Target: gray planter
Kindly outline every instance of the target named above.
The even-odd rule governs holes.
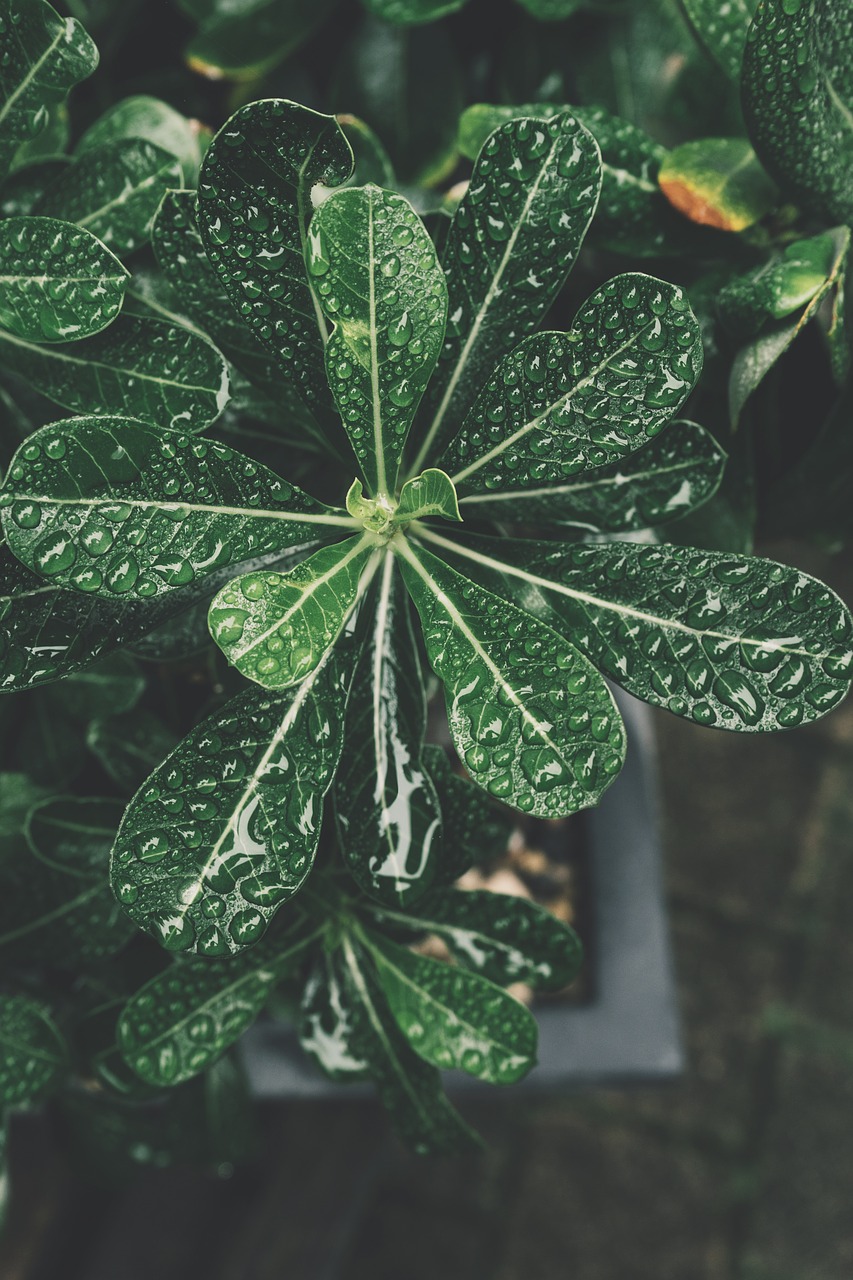
[[[530,1089],[569,1085],[662,1082],[679,1076],[684,1065],[662,892],[656,770],[652,717],[646,706],[620,692],[616,694],[626,724],[629,746],[625,767],[599,807],[587,814],[596,984],[590,1002],[576,1006],[549,1003],[535,1009],[540,1028],[539,1065],[520,1087]],[[277,1023],[261,1023],[244,1038],[244,1059],[254,1093],[261,1098],[363,1096],[370,1086],[340,1086],[326,1080],[301,1051],[294,1030]],[[451,1088],[466,1091],[485,1087],[462,1073],[453,1073]]]

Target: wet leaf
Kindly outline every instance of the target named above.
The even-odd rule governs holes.
[[[301,1047],[329,1079],[350,1082],[369,1079],[371,1074],[368,1059],[353,1049],[353,1042],[365,1028],[359,1026],[358,1016],[347,988],[341,953],[322,950],[317,956],[305,984],[300,1007],[299,1036]]]
[[[616,277],[598,289],[581,308],[569,334],[546,332],[530,336],[502,361],[479,394],[460,431],[439,460],[463,499],[472,493],[521,491],[565,483],[566,479],[630,454],[658,433],[691,392],[702,368],[701,332],[682,289],[645,275],[631,274]]]
[[[425,699],[407,595],[393,557],[387,555],[366,616],[366,636],[356,664],[345,725],[347,741],[360,747],[345,754],[336,778],[334,795],[339,846],[345,863],[359,886],[378,900],[398,906],[416,901],[430,887],[441,864],[441,819],[436,791],[421,758],[426,719]]]
[[[474,865],[482,865],[506,853],[514,822],[509,810],[493,802],[483,790],[455,772],[444,747],[428,743],[423,749],[422,759],[437,791],[443,830],[443,847],[440,865],[437,870],[436,884],[451,885]]]
[[[126,139],[144,139],[181,161],[183,180],[188,184],[195,182],[203,152],[202,144],[203,128],[198,123],[188,119],[165,102],[147,95],[134,95],[112,105],[83,133],[76,146],[76,155],[98,150],[109,144]]]
[[[401,196],[369,186],[335,192],[318,207],[310,225],[307,264],[321,305],[332,327],[326,350],[326,366],[329,382],[354,452],[373,495],[394,493],[398,468],[409,429],[440,353],[446,321],[447,289],[431,239],[409,203]]]
[[[199,227],[209,258],[226,292],[253,334],[262,342],[309,408],[324,418],[331,410],[322,354],[328,331],[324,315],[304,269],[304,257],[314,200],[348,179],[352,169],[352,153],[335,119],[279,99],[249,103],[235,114],[215,137],[204,159],[199,180]]]
[[[783,319],[807,305],[831,281],[837,279],[840,268],[838,251],[844,240],[843,234],[824,233],[805,240],[798,240],[785,247],[780,256],[769,260],[746,275],[735,278],[719,292],[718,307],[722,321],[738,336],[753,334],[767,321]]]
[[[345,937],[343,944],[343,969],[346,976],[346,996],[352,1016],[352,1030],[349,1041],[349,1051],[356,1060],[365,1062],[395,1129],[403,1141],[418,1154],[455,1154],[477,1146],[478,1140],[445,1097],[438,1071],[411,1049],[391,1013],[370,961],[361,948]]]
[[[456,522],[461,521],[455,488],[446,473],[431,467],[418,476],[406,481],[401,490],[395,519],[400,523],[435,515]]]
[[[47,158],[34,160],[15,169],[0,186],[0,216],[7,218],[31,215],[33,209],[46,190],[70,162],[65,156],[52,156]]]
[[[148,242],[154,217],[166,190],[183,185],[182,164],[174,155],[144,138],[130,137],[84,150],[70,167],[64,170],[36,206],[35,213],[67,219],[90,231],[120,256],[129,253]]]
[[[492,492],[487,490],[461,499],[462,516],[469,519],[512,520],[539,525],[572,525],[601,532],[627,532],[662,525],[697,509],[717,492],[727,457],[710,433],[694,423],[681,421],[670,424],[661,434],[629,456],[560,483],[520,491],[513,488]]]
[[[4,1111],[32,1101],[51,1087],[65,1068],[67,1057],[67,1047],[50,1015],[43,1006],[24,996],[0,994],[0,1105]]]
[[[524,1077],[536,1063],[537,1022],[525,1006],[476,973],[419,955],[372,934],[369,943],[371,956],[377,968],[379,982],[398,1025],[416,1054],[442,1069],[457,1069],[494,1084],[510,1084]]]
[[[218,417],[228,400],[228,372],[220,353],[205,339],[171,323],[159,320],[122,316],[101,333],[78,342],[42,346],[0,331],[0,359],[56,404],[80,414],[116,414],[137,418],[158,427],[202,430]]]
[[[190,951],[209,957],[237,952],[259,940],[279,906],[297,893],[313,864],[320,832],[323,799],[340,758],[346,682],[339,662],[332,654],[294,692],[276,695],[253,689],[232,700],[190,733],[143,785],[127,809],[113,852],[111,876],[115,893],[131,918],[169,950]]]
[[[777,189],[760,164],[748,141],[736,138],[707,138],[684,143],[669,152],[661,165],[658,176],[660,188],[672,205],[693,222],[731,232],[741,231],[757,222],[772,210],[780,200]]]
[[[206,958],[179,960],[142,987],[125,1005],[118,1022],[118,1042],[121,1053],[136,1074],[150,1084],[171,1088],[199,1074],[213,1064],[259,1016],[273,988],[286,971],[295,965],[315,936],[292,928],[287,934],[279,935],[233,957],[216,960]]]
[[[748,30],[756,7],[756,0],[680,0],[680,4],[699,41],[729,78],[735,82],[739,79]]]
[[[744,57],[742,87],[744,113],[750,138],[759,157],[782,186],[804,208],[833,221],[848,222],[853,216],[853,17],[845,0],[829,0],[821,5],[809,0],[762,0],[750,28]]]
[[[421,618],[429,661],[444,683],[451,734],[460,757],[476,783],[524,812],[556,818],[595,803],[618,774],[625,754],[624,731],[610,692],[592,666],[556,633],[498,597],[472,583],[421,547],[403,541],[397,546],[403,575]]]
[[[845,604],[825,585],[798,570],[768,560],[683,547],[619,543],[591,546],[476,538],[468,549],[456,545],[461,565],[485,570],[490,584],[498,562],[504,561],[507,584],[523,593],[526,605],[565,635],[610,678],[636,696],[701,724],[744,733],[790,728],[819,718],[838,704],[848,691],[853,667],[853,624]],[[428,540],[446,554],[448,544],[430,533]]]
[[[443,254],[449,294],[449,320],[441,361],[432,385],[422,444],[412,469],[417,472],[426,458],[434,458],[465,414],[499,358],[537,324],[553,300],[575,260],[597,204],[602,179],[598,144],[568,111],[547,121],[510,121],[491,135],[477,160],[468,190],[457,208]]]
[[[286,574],[271,572],[252,573],[232,579],[214,598],[207,618],[211,634],[228,659],[243,675],[269,689],[282,689],[299,682],[314,669],[337,640],[375,572],[377,556],[374,540],[364,533],[318,551]]]
[[[407,931],[438,936],[461,965],[501,986],[521,982],[545,991],[557,991],[569,985],[577,977],[583,958],[582,945],[575,931],[536,903],[510,895],[479,890],[468,891],[442,890],[430,894],[412,910],[405,913],[374,907],[373,913],[377,919]]]
[[[10,549],[27,566],[58,585],[84,592],[149,600],[229,565],[306,541],[318,532],[349,523],[266,469],[225,446],[121,418],[81,418],[43,428],[23,443],[10,469],[5,491],[4,524]]]
[[[92,234],[69,223],[43,217],[10,217],[0,223],[0,324],[17,336],[37,342],[61,342],[90,336],[105,328],[117,315],[121,307],[129,274],[116,257]]]
[[[69,89],[92,73],[97,65],[98,55],[95,45],[76,19],[62,17],[44,0],[3,0],[0,6],[4,59],[0,71],[0,173],[7,172],[19,146],[40,134],[48,122],[50,106],[63,102]]]

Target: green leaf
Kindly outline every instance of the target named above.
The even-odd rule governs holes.
[[[137,1075],[150,1084],[172,1088],[205,1070],[220,1057],[258,1017],[278,980],[292,967],[316,935],[290,932],[235,956],[213,961],[206,958],[178,960],[134,994],[119,1017],[117,1038],[121,1054]]]
[[[431,886],[441,862],[441,819],[436,791],[420,757],[426,722],[425,700],[407,596],[393,557],[387,554],[373,604],[367,616],[367,634],[355,668],[345,727],[347,741],[360,746],[347,752],[337,773],[334,795],[339,846],[346,865],[361,889],[384,902],[399,906],[416,900]]]
[[[609,690],[590,664],[557,634],[518,609],[472,583],[422,548],[403,540],[395,545],[406,583],[421,617],[429,661],[444,683],[451,734],[459,754],[476,783],[525,812],[547,817],[559,817],[595,803],[620,770],[625,748],[623,727]]]
[[[462,428],[440,459],[462,498],[474,493],[499,491],[503,494],[565,483],[567,478],[630,454],[660,431],[692,390],[703,364],[700,329],[682,289],[645,275],[620,275],[601,286],[579,310],[573,329],[567,334],[547,332],[531,335],[503,360],[481,391]]]
[[[202,157],[202,126],[188,119],[165,102],[147,95],[134,95],[112,105],[84,132],[77,144],[76,154],[99,150],[112,143],[128,139],[144,139],[181,161],[183,180],[188,185],[196,180]]]
[[[370,488],[377,495],[394,493],[399,463],[411,423],[438,359],[446,324],[447,291],[432,241],[418,216],[403,197],[369,186],[335,192],[316,210],[310,226],[307,265],[324,312],[333,326],[326,349],[326,367],[330,384],[351,444]]]
[[[474,865],[484,864],[506,853],[514,822],[508,810],[495,804],[481,789],[454,771],[444,747],[428,744],[423,748],[422,759],[437,791],[443,830],[443,846],[441,862],[437,870],[436,882],[444,885],[452,884]]]
[[[667,154],[667,150],[634,124],[598,106],[568,107],[555,104],[535,103],[521,106],[474,104],[463,113],[459,126],[459,146],[464,155],[473,160],[491,133],[507,121],[527,117],[550,118],[569,109],[594,137],[601,151],[602,167],[601,193],[590,233],[591,241],[611,250],[643,257],[688,252],[698,247],[696,230],[675,213],[661,192],[657,180],[659,169]]]
[[[371,1078],[368,1060],[354,1050],[353,1042],[359,1034],[358,1017],[348,992],[340,951],[330,953],[323,950],[318,955],[305,983],[300,1006],[299,1035],[301,1047],[329,1078],[336,1081],[353,1082]]]
[[[228,565],[303,542],[321,530],[351,523],[262,467],[225,446],[121,418],[82,418],[42,428],[21,446],[11,467],[4,492],[3,520],[9,547],[24,564],[59,585],[80,591],[149,600]]]
[[[369,945],[381,986],[395,1019],[415,1052],[427,1061],[443,1069],[459,1069],[493,1084],[510,1084],[524,1077],[535,1064],[538,1029],[532,1014],[521,1003],[478,974],[416,954],[384,938],[370,934]]]
[[[30,1102],[47,1091],[65,1069],[68,1049],[46,1008],[24,996],[0,995],[0,1106],[4,1110]]]
[[[48,122],[48,110],[51,105],[63,102],[69,89],[92,73],[97,65],[98,55],[95,45],[76,19],[60,17],[45,0],[1,0],[0,13],[3,23],[4,58],[0,70],[0,173],[5,174],[18,148],[26,141],[37,136]]]
[[[136,710],[93,720],[87,729],[86,744],[107,774],[125,794],[132,794],[161,761],[177,744],[176,735],[154,714],[145,710]]]
[[[50,798],[39,802],[29,810],[25,824],[25,837],[32,852],[42,863],[64,873],[91,879],[93,874],[100,874],[105,866],[124,807],[123,802],[111,799],[92,797],[83,798],[66,796]]]
[[[257,572],[233,578],[213,599],[208,617],[210,633],[231,664],[248,678],[267,688],[282,689],[297,683],[313,670],[340,635],[377,567],[376,543],[365,533],[321,549],[287,573]]]
[[[292,426],[304,447],[303,432],[322,441],[324,449],[328,451],[328,443],[269,352],[233,306],[208,257],[199,231],[196,191],[171,191],[164,197],[152,230],[152,243],[157,260],[174,291],[181,307],[234,365],[253,383],[271,397],[276,407],[277,428],[282,439]],[[232,378],[232,399],[239,401],[239,382]]]
[[[813,0],[762,0],[749,31],[743,63],[742,93],[744,113],[750,138],[760,159],[781,185],[804,208],[833,221],[848,222],[853,216],[853,23],[845,0],[828,0],[820,5]]]
[[[42,217],[13,217],[0,222],[0,324],[18,336],[37,342],[58,342],[81,338],[97,333],[111,323],[120,310],[129,273],[118,260],[94,235],[72,224]]]
[[[54,182],[36,207],[36,213],[62,217],[88,229],[119,255],[130,253],[148,241],[154,216],[166,190],[183,185],[182,163],[166,150],[143,138],[125,138],[85,151]]]
[[[25,142],[18,148],[12,163],[12,177],[22,168],[44,159],[63,159],[66,163],[70,163],[70,158],[66,157],[71,133],[68,105],[65,100],[48,106],[46,122],[37,135]]]
[[[523,596],[526,605],[570,638],[607,676],[638,697],[702,724],[743,732],[769,731],[807,723],[827,713],[847,694],[853,665],[853,624],[845,604],[823,584],[793,568],[762,559],[674,546],[642,546],[631,542],[589,546],[481,538],[455,550],[465,568],[485,570],[490,583],[502,560],[506,578]],[[445,551],[452,544],[430,533],[427,540]]]
[[[411,25],[432,22],[450,13],[457,12],[468,0],[364,0],[365,7],[382,21],[402,25]]]
[[[413,910],[405,913],[373,908],[375,918],[408,931],[439,936],[461,965],[501,986],[522,982],[545,991],[557,991],[572,983],[580,971],[583,955],[581,942],[574,930],[534,902],[506,894],[480,890],[468,891],[445,890],[432,893]]]
[[[709,432],[690,421],[677,421],[630,456],[560,483],[520,491],[514,488],[477,493],[461,499],[461,512],[469,519],[511,520],[539,525],[573,525],[595,531],[622,533],[661,525],[697,509],[718,490],[727,456]]]
[[[803,285],[809,285],[818,271],[823,270],[825,277],[798,316],[769,326],[740,350],[734,360],[729,378],[729,411],[733,428],[737,428],[745,405],[766,376],[793,343],[805,327],[817,314],[827,296],[834,291],[837,297],[842,290],[850,248],[850,229],[840,228],[806,242],[798,242],[799,249],[809,260]],[[760,282],[755,281],[754,305],[760,306],[767,297]],[[770,306],[774,305],[774,287],[771,281],[769,292]],[[782,296],[781,305],[794,298]],[[722,305],[728,300],[721,298]]]
[[[672,205],[693,222],[731,232],[739,232],[753,225],[771,211],[779,201],[779,192],[758,161],[752,148],[746,140],[737,138],[705,138],[684,143],[668,153],[659,170],[658,179],[661,190]]]
[[[401,490],[395,518],[398,523],[402,523],[431,516],[437,516],[454,521],[461,521],[456,492],[452,482],[445,472],[435,468],[430,468],[405,483]]]
[[[784,319],[807,305],[819,291],[825,291],[826,282],[838,279],[840,265],[838,251],[845,238],[837,232],[818,235],[787,245],[779,257],[768,261],[752,271],[731,281],[720,290],[717,301],[720,316],[724,324],[737,335],[754,334],[766,321]]]
[[[42,394],[63,407],[82,414],[116,414],[138,418],[153,425],[194,431],[203,429],[218,417],[228,400],[227,368],[218,351],[207,340],[175,325],[159,320],[122,316],[101,333],[78,342],[43,346],[0,332],[0,360],[30,382]]]
[[[214,956],[237,952],[260,939],[277,908],[297,892],[311,869],[319,838],[323,800],[340,758],[346,682],[336,658],[331,654],[293,693],[273,695],[253,689],[229,702],[188,735],[142,787],[128,807],[114,846],[111,876],[114,890],[130,917],[168,949]]]
[[[88,667],[86,671],[69,675],[50,692],[52,699],[76,721],[87,723],[97,715],[117,714],[130,710],[140,699],[146,688],[145,677],[134,659],[126,653],[115,653]]]
[[[339,0],[242,0],[239,5],[223,3],[214,6],[215,13],[190,43],[186,51],[186,58],[191,69],[213,79],[253,80],[276,67],[301,46],[335,9]]]
[[[367,1063],[371,1078],[375,1081],[380,1098],[402,1140],[418,1154],[456,1154],[478,1144],[477,1138],[462,1120],[444,1095],[439,1072],[413,1051],[401,1033],[388,1006],[372,965],[360,947],[345,935],[343,941],[343,969],[346,976],[346,996],[352,1019],[349,1051],[355,1060]]]
[[[756,0],[680,0],[681,7],[701,44],[730,79],[737,82],[740,76],[748,29],[756,7]]]
[[[323,313],[306,273],[304,259],[313,201],[346,180],[352,171],[352,153],[335,119],[282,100],[267,100],[248,104],[237,112],[214,138],[203,162],[199,182],[199,227],[207,253],[229,298],[255,337],[266,347],[310,410],[322,418],[332,411],[324,367],[323,346],[329,335]]]
[[[443,255],[449,294],[449,321],[441,361],[431,388],[430,421],[412,471],[419,471],[425,459],[434,456],[465,414],[498,359],[537,324],[553,300],[575,260],[597,204],[601,181],[600,153],[592,137],[568,111],[547,121],[526,119],[507,123],[491,134],[476,163],[468,190],[456,211]]]
[[[463,71],[456,44],[442,24],[426,25],[415,31],[370,17],[346,40],[333,86],[334,104],[339,111],[353,112],[380,135],[402,183],[407,187],[437,187],[451,177],[457,158],[455,139],[458,117],[464,105]],[[436,92],[436,68],[440,68],[440,92]]]

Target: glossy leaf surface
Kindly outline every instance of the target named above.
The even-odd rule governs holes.
[[[681,6],[701,43],[731,79],[737,81],[740,75],[747,34],[756,6],[756,0],[680,0]]]
[[[661,434],[629,456],[565,481],[521,491],[511,487],[464,496],[460,505],[463,518],[532,522],[538,525],[567,524],[605,532],[627,532],[664,524],[700,507],[718,490],[727,457],[710,433],[694,423],[681,421],[670,424]]]
[[[328,510],[260,465],[221,445],[119,418],[83,418],[43,428],[22,445],[11,466],[5,492],[4,524],[10,548],[24,564],[57,584],[80,591],[148,600],[229,565],[306,540],[337,522]]]
[[[183,185],[182,164],[175,156],[143,138],[127,138],[85,151],[51,186],[35,209],[37,213],[65,218],[89,230],[119,255],[130,253],[147,242],[154,216],[166,190]]]
[[[456,493],[452,482],[445,472],[434,468],[429,468],[420,475],[409,480],[402,487],[395,517],[398,523],[402,523],[431,516],[437,516],[452,521],[461,521]]]
[[[167,949],[215,956],[237,952],[260,939],[277,908],[297,892],[311,869],[319,838],[323,797],[332,780],[341,750],[345,682],[336,659],[332,656],[291,694],[272,695],[255,689],[238,696],[192,731],[141,788],[127,810],[114,847],[111,877],[115,893],[134,922],[152,934]]]
[[[297,934],[276,937],[238,955],[214,961],[204,958],[178,961],[139,990],[125,1006],[118,1021],[118,1044],[125,1059],[140,1078],[153,1085],[172,1087],[195,1076],[215,1062],[258,1017],[274,985],[301,955],[312,937]]]
[[[333,193],[315,212],[309,231],[308,268],[324,311],[333,327],[326,349],[326,370],[341,417],[372,494],[393,494],[402,451],[415,413],[441,351],[447,312],[447,290],[431,238],[405,198],[369,185]]]
[[[201,337],[167,321],[122,316],[101,333],[81,341],[44,346],[0,332],[0,359],[29,381],[41,393],[59,405],[80,414],[120,414],[162,427],[198,431],[217,419],[228,400],[228,371],[218,351]]]
[[[181,161],[183,179],[188,184],[195,182],[202,156],[202,127],[196,122],[189,120],[165,102],[147,95],[135,95],[121,100],[110,107],[83,133],[76,146],[76,154],[97,150],[121,139],[142,138]]]
[[[371,1078],[368,1058],[354,1048],[354,1043],[365,1034],[363,1013],[361,1024],[348,988],[340,950],[330,953],[323,949],[317,956],[306,981],[300,1005],[299,1037],[301,1047],[328,1078],[338,1081],[357,1081]]]
[[[437,791],[443,829],[443,847],[435,882],[444,885],[452,884],[474,865],[484,864],[505,853],[514,824],[513,818],[508,810],[492,801],[484,791],[454,771],[445,749],[435,744],[427,744],[423,749],[422,759]]]
[[[658,433],[691,391],[702,367],[702,337],[683,290],[645,275],[630,274],[616,277],[596,291],[580,309],[571,332],[533,334],[503,360],[483,388],[463,426],[440,460],[462,498],[472,493],[542,488],[629,454]]]
[[[217,595],[210,606],[209,623],[211,634],[228,659],[245,676],[269,689],[283,689],[300,681],[314,669],[339,636],[370,577],[375,545],[372,538],[362,534],[319,550],[288,573],[258,572],[234,578]]]
[[[371,954],[377,966],[379,981],[394,1016],[413,1049],[427,1061],[443,1069],[458,1069],[494,1084],[509,1084],[523,1077],[535,1065],[538,1034],[535,1019],[525,1007],[494,984],[475,973],[421,956],[385,939],[371,938]]]
[[[750,138],[760,158],[782,186],[802,207],[842,223],[853,217],[853,12],[844,0],[762,0],[750,28],[744,57],[742,88],[744,112]]]
[[[237,6],[226,1],[206,8],[212,12],[187,48],[186,58],[191,69],[214,80],[225,77],[239,81],[249,81],[275,68],[295,51],[326,20],[337,5],[339,0],[242,0]]]
[[[407,914],[377,909],[376,916],[402,929],[439,936],[461,965],[501,986],[522,982],[546,991],[556,991],[570,984],[579,972],[583,956],[581,942],[574,930],[532,901],[510,895],[479,890],[445,890],[432,893]]]
[[[370,1075],[400,1137],[418,1154],[455,1154],[477,1144],[476,1137],[461,1119],[444,1094],[438,1071],[412,1050],[399,1028],[389,1008],[370,961],[361,948],[345,938],[343,944],[343,965],[346,976],[347,996],[352,1014],[352,1033],[349,1041],[350,1051],[355,1059],[366,1062]]]
[[[788,728],[820,718],[847,694],[853,662],[853,623],[846,607],[828,587],[795,569],[766,560],[676,546],[641,546],[630,542],[590,546],[479,539],[460,554],[465,564],[488,571],[501,559],[512,567],[505,580],[535,609],[537,594],[546,606],[537,612],[563,633],[607,675],[636,696],[702,724],[746,733]]]
[[[60,1074],[65,1065],[67,1054],[66,1046],[52,1019],[42,1006],[24,996],[3,994],[0,998],[0,1104],[4,1110],[24,1104],[45,1092]]]
[[[77,19],[61,17],[45,0],[2,0],[0,11],[4,57],[0,71],[0,174],[5,174],[17,150],[24,142],[37,136],[47,123],[49,107],[64,100],[69,89],[92,73],[98,62],[97,48]]]
[[[757,222],[773,209],[779,199],[778,191],[758,161],[746,139],[728,138],[707,138],[684,143],[668,153],[659,170],[658,179],[661,189],[672,205],[693,222],[727,231],[741,231]]]
[[[560,636],[511,605],[465,579],[429,552],[405,543],[399,553],[403,575],[421,617],[429,661],[444,683],[450,727],[457,750],[475,782],[524,812],[555,818],[595,803],[620,770],[625,750],[623,726],[607,687],[592,666]]]
[[[89,336],[106,327],[117,315],[121,307],[129,274],[115,256],[90,233],[72,224],[51,218],[13,217],[0,222],[0,324],[18,336],[37,342],[62,342]]]
[[[387,554],[366,618],[367,634],[356,664],[345,723],[347,741],[360,747],[345,754],[337,774],[334,795],[339,844],[344,861],[360,888],[383,902],[401,905],[416,901],[430,887],[441,861],[441,820],[435,788],[421,758],[426,719],[425,699],[407,596],[393,557]]]
[[[597,204],[601,181],[600,154],[592,136],[567,112],[546,121],[510,121],[491,135],[477,160],[468,190],[456,211],[443,254],[449,294],[449,321],[441,360],[432,389],[425,438],[413,468],[419,470],[424,460],[433,458],[458,425],[499,358],[538,324],[574,263]]]
[[[321,308],[306,275],[304,258],[314,197],[344,182],[352,170],[352,154],[336,121],[283,99],[250,103],[235,114],[213,140],[202,166],[199,182],[199,225],[209,258],[235,308],[312,410],[328,412],[329,400],[324,373],[323,346],[329,332]]]

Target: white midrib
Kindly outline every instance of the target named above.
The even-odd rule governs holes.
[[[81,276],[71,276],[65,273],[58,275],[6,274],[0,275],[0,283],[7,284],[14,284],[23,283],[37,285],[43,285],[53,282],[76,284],[99,284],[107,282],[113,282],[118,283],[128,278],[126,272],[123,271],[114,275],[104,274]]]
[[[389,856],[393,858],[397,852],[391,837],[390,825],[387,821],[388,811],[385,799],[384,783],[387,769],[387,753],[385,749],[381,715],[382,693],[382,672],[385,650],[383,640],[387,633],[390,598],[395,567],[393,555],[386,549],[374,630],[373,693],[372,708],[373,722],[374,756],[377,763],[377,776],[383,788],[378,799],[381,806],[380,829],[385,838]]]
[[[446,539],[422,526],[418,530],[418,538],[443,547],[456,554],[499,572],[519,579],[548,592],[564,596],[580,602],[667,630],[676,631],[697,638],[709,638],[756,648],[776,650],[814,662],[831,655],[815,653],[773,640],[761,640],[692,627],[683,623],[612,602],[562,585],[489,557]]]
[[[32,65],[21,81],[11,93],[0,110],[0,124],[4,121],[15,102],[27,88],[34,79],[41,68],[61,42],[68,36],[69,24],[72,20],[68,19],[63,22],[62,28],[44,52]]]
[[[529,191],[520,215],[506,244],[501,258],[482,303],[476,315],[432,423],[412,468],[412,474],[417,474],[422,468],[425,459],[428,455],[435,437],[439,430],[488,312],[499,291],[504,272],[514,252],[514,248],[558,145],[556,139],[552,144],[535,180]]]
[[[100,506],[126,506],[135,509],[170,512],[187,511],[189,515],[199,513],[284,521],[289,522],[328,525],[350,529],[357,527],[358,522],[351,517],[328,515],[321,513],[299,513],[263,509],[170,502],[161,500],[129,499],[118,497],[109,497],[90,499],[81,496],[77,498],[63,498],[28,494],[18,496],[16,500],[47,506],[72,506],[96,509]]]
[[[560,496],[577,493],[583,490],[638,483],[650,479],[691,469],[695,464],[695,460],[689,459],[670,466],[632,473],[619,479],[612,477],[573,484],[556,486],[547,486],[536,489],[508,490],[480,493],[459,498],[459,506],[486,503],[551,496]]]
[[[614,361],[635,345],[653,325],[653,321],[636,332],[619,347],[593,368],[568,391],[561,395],[542,410],[536,417],[525,423],[512,434],[451,477],[452,483],[456,485],[481,468],[494,458],[501,455],[514,444],[535,429],[560,407],[568,406],[573,396],[593,383],[596,377]]]
[[[365,550],[373,541],[372,536],[365,534],[356,542],[354,546],[343,558],[302,588],[297,599],[283,614],[279,615],[274,623],[250,642],[245,648],[234,651],[235,660],[239,661],[264,643],[274,635],[305,607],[306,601],[310,600],[320,588],[343,572],[353,560],[364,554]],[[357,587],[355,600],[342,621],[342,626],[355,605],[365,592],[377,566],[376,561],[371,561]]]
[[[76,225],[85,227],[101,218],[114,208],[121,207],[159,181],[172,170],[179,168],[179,162],[173,158],[169,164],[164,164],[157,170],[132,186],[83,217],[76,220]]]
[[[128,368],[90,359],[83,359],[61,352],[54,346],[48,348],[17,338],[5,330],[0,336],[0,340],[33,352],[48,359],[96,369],[103,369],[113,374],[125,373],[141,381],[151,382],[159,386],[175,387],[185,391],[196,391],[215,396],[220,389],[207,386],[199,386],[169,379],[134,368]]]
[[[307,261],[307,223],[305,201],[305,173],[314,153],[316,143],[311,146],[305,159],[297,172],[297,191],[298,225],[303,261]],[[309,274],[308,283],[308,288],[314,310],[323,347],[327,345],[329,338],[329,331],[325,316]]]
[[[387,494],[387,482],[383,444],[381,400],[380,396],[376,308],[376,290],[374,248],[374,216],[373,197],[371,192],[368,197],[368,301],[369,311],[368,320],[370,340],[371,384],[374,448],[377,476],[377,495]]]
[[[549,747],[560,760],[564,759],[564,752],[551,738],[539,720],[529,712],[524,703],[486,651],[478,638],[470,629],[458,609],[440,588],[402,537],[394,546],[396,552],[412,566],[428,587],[450,618],[454,626],[465,638],[478,658],[484,663],[495,681],[509,700],[519,711],[522,717],[534,730],[538,739]],[[429,536],[431,541],[444,542],[441,538]],[[456,549],[455,544],[447,542],[447,546]]]

